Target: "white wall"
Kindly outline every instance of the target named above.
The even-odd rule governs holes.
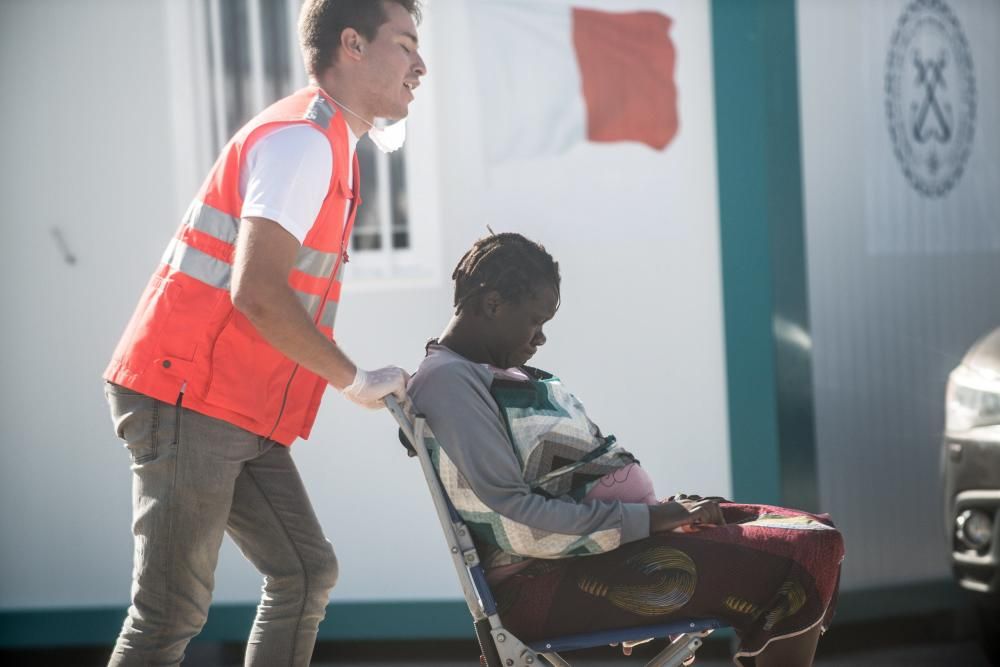
[[[177,195],[169,98],[172,54],[165,35],[166,2],[21,0],[0,3],[4,172],[0,192],[13,208],[4,226],[10,254],[2,269],[6,384],[0,422],[5,457],[0,496],[1,548],[0,608],[119,605],[127,601],[131,550],[128,458],[110,429],[98,376],[184,205]],[[473,240],[492,229],[520,231],[543,242],[561,263],[564,303],[535,362],[560,374],[606,431],[615,433],[651,470],[662,495],[681,490],[726,495],[730,490],[720,281],[713,107],[708,4],[695,0],[587,3],[608,9],[655,7],[674,18],[681,130],[662,154],[636,145],[581,145],[561,157],[486,167],[482,159],[482,126],[471,55],[476,48],[461,3],[430,2],[421,35],[431,73],[412,110],[410,181],[414,215],[439,215],[441,279],[429,285],[381,290],[347,288],[338,320],[338,340],[363,367],[392,363],[416,368],[426,339],[439,334],[450,313],[450,269]],[[388,414],[362,412],[330,392],[310,440],[293,449],[319,515],[341,559],[342,575],[334,600],[455,598],[460,594],[417,465],[402,452]],[[216,600],[252,602],[258,594],[259,577],[227,541],[219,563]],[[68,266],[56,251],[48,228],[59,224],[79,261]],[[38,50],[49,21],[60,39]]]
[[[125,303],[136,300],[176,223],[170,143],[171,122],[165,108],[167,67],[161,3],[106,0],[100,6],[68,0],[0,2],[0,143],[3,147],[0,198],[3,202],[4,261],[0,263],[0,301],[3,305],[3,391],[0,403],[0,439],[4,460],[0,493],[0,562],[6,574],[0,579],[0,606],[9,607],[120,603],[128,593],[130,521],[128,458],[110,430],[100,376],[111,348],[126,321]],[[58,227],[77,262],[68,265],[51,234]]]

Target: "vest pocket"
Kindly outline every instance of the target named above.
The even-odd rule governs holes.
[[[161,339],[161,348],[164,355],[177,359],[188,361],[193,361],[204,336],[198,334],[205,330],[206,324],[212,322],[221,303],[228,303],[228,293],[217,290],[207,290],[187,277],[181,274],[165,281],[163,299],[168,310],[164,315]]]
[[[114,354],[114,359],[124,361],[126,367],[133,371],[145,368],[155,354],[154,348],[150,345],[150,341],[156,344],[156,330],[149,324],[157,315],[164,316],[159,305],[163,296],[165,281],[159,274],[153,274],[143,292]]]
[[[268,364],[270,346],[262,340],[248,319],[234,310],[232,315],[215,340],[211,363],[211,380],[205,395],[205,402],[259,421],[263,418],[268,396],[267,385],[263,378],[267,377],[265,368]]]

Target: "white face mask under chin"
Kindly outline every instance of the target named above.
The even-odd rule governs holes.
[[[405,124],[405,118],[391,123],[387,119],[376,118],[374,124],[331,96],[331,98],[335,103],[347,112],[370,126],[367,134],[377,148],[384,153],[390,153],[401,148],[405,140],[406,133]]]
[[[406,135],[405,119],[399,120],[391,124],[384,119],[376,119],[375,125],[368,131],[368,135],[376,147],[384,153],[390,153],[395,151],[402,147],[404,143]]]

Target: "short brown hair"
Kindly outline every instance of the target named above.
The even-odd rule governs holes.
[[[403,7],[419,23],[421,14],[420,0],[305,0],[300,13],[298,26],[300,45],[307,73],[316,77],[334,62],[343,29],[353,28],[368,41],[374,40],[378,28],[388,20],[384,3],[393,2]]]

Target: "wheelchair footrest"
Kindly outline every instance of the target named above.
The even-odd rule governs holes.
[[[667,636],[715,630],[726,626],[726,624],[714,619],[687,619],[666,624],[643,626],[565,636],[537,641],[529,643],[530,648],[539,652],[556,652],[587,648],[649,638],[662,638]]]

